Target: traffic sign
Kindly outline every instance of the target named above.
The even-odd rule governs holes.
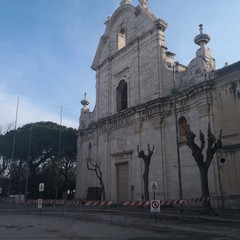
[[[160,212],[160,200],[151,200],[151,212]]]
[[[152,192],[156,192],[158,190],[157,183],[158,182],[151,182],[151,188]]]
[[[44,183],[39,183],[39,192],[44,192]]]

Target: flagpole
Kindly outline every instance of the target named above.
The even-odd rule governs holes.
[[[174,112],[175,122],[176,134],[176,138],[177,156],[177,160],[178,174],[179,192],[179,199],[182,200],[183,198],[182,183],[181,166],[180,154],[179,143],[179,134],[178,119],[177,114],[176,97],[176,90],[175,79],[175,75],[177,71],[178,70],[174,68],[177,67],[178,67],[179,62],[175,62],[173,66],[173,88],[174,106]]]
[[[25,200],[27,200],[28,188],[29,168],[29,164],[31,152],[31,147],[32,137],[33,123],[31,125],[29,136],[29,143],[28,147],[27,166],[26,178],[25,187]]]
[[[10,162],[10,173],[9,182],[8,191],[10,197],[11,189],[11,171],[12,163],[14,156],[15,147],[16,135],[17,124],[18,116],[19,101],[19,97],[18,95],[17,102],[16,112],[15,119],[14,132],[13,139],[12,150]]]
[[[62,111],[63,107],[61,105],[60,116],[60,122],[59,137],[58,153],[57,173],[56,189],[56,192],[55,199],[58,199],[59,189],[59,165],[61,154],[61,139],[62,131],[61,133],[62,121]]]

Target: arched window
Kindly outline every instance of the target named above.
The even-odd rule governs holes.
[[[181,117],[179,120],[179,139],[180,143],[182,143],[186,142],[186,133],[187,125],[187,121],[185,117]]]
[[[127,90],[127,83],[123,80],[122,79],[118,85],[116,94],[117,100],[117,111],[120,111],[126,109],[128,107]]]
[[[123,28],[119,31],[118,36],[118,50],[123,49],[121,48],[125,47],[126,43],[126,36],[125,29]]]

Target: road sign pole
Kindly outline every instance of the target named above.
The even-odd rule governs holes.
[[[153,195],[153,199],[155,202],[156,198],[156,192],[158,188],[157,186],[157,182],[151,182],[151,187]],[[157,220],[157,214],[155,210],[154,212],[154,221],[156,224]]]
[[[44,187],[44,183],[39,183],[39,187],[40,197],[39,201],[40,199],[41,203],[39,206],[40,212],[40,217],[42,214],[42,205],[43,199],[42,201],[43,197]]]
[[[156,224],[157,217],[156,212],[154,212],[154,221]],[[153,199],[156,200],[156,194],[154,190],[153,195]]]

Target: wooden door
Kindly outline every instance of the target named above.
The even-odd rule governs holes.
[[[129,200],[128,193],[128,163],[123,163],[125,164],[121,164],[117,165],[117,178],[118,196],[118,201],[124,201]]]

